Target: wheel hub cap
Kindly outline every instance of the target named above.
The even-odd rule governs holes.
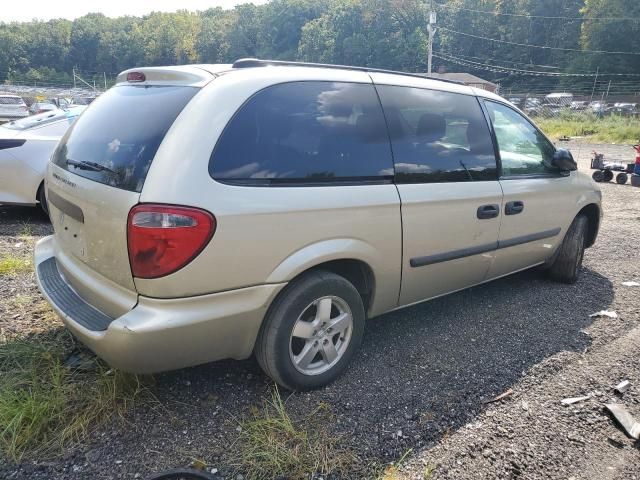
[[[306,375],[317,375],[325,372],[337,364],[347,350],[351,337],[353,322],[352,313],[346,301],[339,297],[333,296],[326,296],[316,300],[306,307],[295,322],[290,340],[290,357],[295,368],[300,372]]]

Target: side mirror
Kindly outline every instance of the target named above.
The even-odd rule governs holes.
[[[570,151],[566,149],[559,149],[554,153],[552,161],[552,165],[562,171],[573,171],[577,170],[577,164],[572,155]]]

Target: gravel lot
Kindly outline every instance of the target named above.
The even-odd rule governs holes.
[[[413,449],[402,471],[409,478],[423,478],[425,465],[435,467],[431,478],[639,478],[640,466],[638,443],[632,444],[601,409],[613,396],[610,386],[628,378],[633,385],[620,401],[640,420],[640,366],[637,361],[640,319],[639,287],[623,287],[622,281],[640,281],[638,242],[640,238],[640,190],[611,183],[602,186],[605,215],[596,246],[586,252],[582,277],[574,286],[554,284],[533,270],[371,320],[359,356],[341,380],[318,392],[287,396],[286,405],[293,418],[304,418],[322,402],[330,405],[335,421],[326,427],[341,439],[342,446],[358,457],[357,467],[343,478],[374,478],[374,472]],[[19,466],[0,463],[0,479],[126,479],[188,464],[198,457],[230,479],[227,461],[237,435],[238,420],[244,417],[269,394],[271,385],[253,359],[241,362],[222,362],[155,376],[153,391],[158,402],[150,402],[131,412],[126,425],[115,422],[92,433],[88,441],[58,459],[27,459]],[[23,235],[38,237],[51,231],[44,218],[33,209],[0,207],[0,255],[30,250],[33,242]],[[17,313],[0,304],[0,328],[6,332],[43,328],[31,309]],[[633,159],[633,152],[628,146],[569,144],[586,172],[593,148],[611,157]],[[12,278],[0,277],[0,299],[36,292],[31,274]],[[567,408],[559,404],[562,398],[594,393],[594,398]],[[603,309],[617,310],[619,319],[590,319],[590,314]],[[515,393],[499,403],[482,403],[510,389]]]

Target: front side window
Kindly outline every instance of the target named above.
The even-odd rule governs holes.
[[[503,176],[536,175],[558,172],[551,167],[555,148],[527,119],[514,110],[504,105],[486,100],[486,105],[493,124],[501,159]]]
[[[209,172],[214,179],[229,183],[256,185],[335,182],[390,179],[393,174],[393,165],[383,114],[373,85],[335,82],[293,82],[269,87],[257,93],[242,106],[223,131],[210,160]]]
[[[377,86],[389,128],[395,164],[396,183],[460,182],[471,181],[497,180],[497,170],[494,150],[489,129],[481,108],[476,98],[472,96],[424,89],[395,86]]]

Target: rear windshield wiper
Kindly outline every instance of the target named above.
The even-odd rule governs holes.
[[[83,169],[87,169],[97,171],[106,171],[110,173],[116,174],[116,172],[108,167],[95,162],[83,161],[79,161],[71,159],[66,160],[67,165],[71,165],[77,168]]]

